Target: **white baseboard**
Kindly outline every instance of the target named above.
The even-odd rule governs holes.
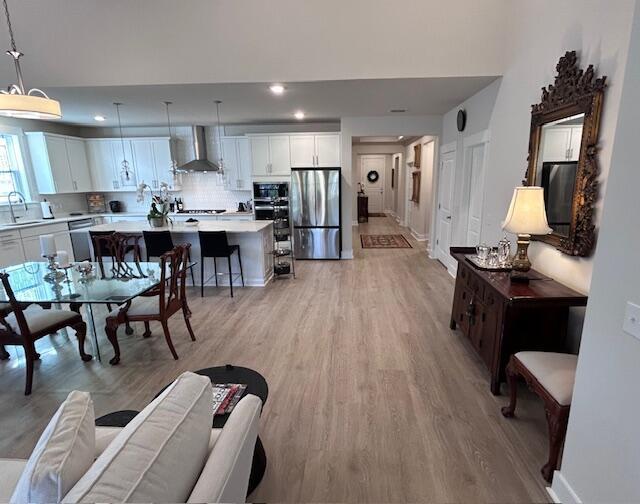
[[[358,226],[359,224],[358,220],[353,220],[352,222],[352,226]]]
[[[554,500],[554,502],[560,502],[564,504],[581,504],[582,501],[565,478],[560,471],[554,471],[552,488],[547,489],[549,493]]]
[[[353,250],[351,249],[349,250],[342,250],[341,255],[341,259],[353,259],[354,255],[353,254]]]
[[[426,241],[427,241],[428,237],[428,235],[426,234],[421,234],[412,229],[410,229],[411,235],[414,239],[421,242]]]

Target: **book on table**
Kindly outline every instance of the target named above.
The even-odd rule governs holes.
[[[247,386],[246,384],[238,384],[228,383],[226,384],[213,384],[213,409],[214,415],[222,415],[231,413],[238,402],[246,390]]]

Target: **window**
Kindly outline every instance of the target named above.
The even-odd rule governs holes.
[[[0,203],[4,202],[9,193],[13,191],[20,191],[29,201],[28,187],[23,166],[18,135],[0,134]]]

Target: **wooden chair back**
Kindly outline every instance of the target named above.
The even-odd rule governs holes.
[[[0,280],[5,293],[8,299],[8,307],[4,307],[0,312],[0,343],[2,340],[2,332],[6,336],[12,337],[10,339],[15,339],[19,333],[25,341],[31,336],[29,328],[23,313],[23,306],[17,300],[9,282],[9,274],[5,272],[0,272]],[[13,313],[17,323],[19,332],[4,319],[9,313]]]
[[[191,245],[187,243],[175,246],[171,251],[167,252],[160,257],[160,261],[161,279],[159,287],[159,294],[160,312],[161,316],[167,314],[169,315],[182,308],[184,300],[186,299],[186,275],[189,264],[188,258]]]
[[[98,262],[102,277],[105,276],[104,258],[108,258],[111,262],[111,271],[115,277],[133,277],[137,276],[131,268],[127,265],[126,254],[131,252],[133,261],[138,264],[141,260],[140,247],[139,242],[140,236],[126,234],[114,232],[90,232],[93,244],[95,260]]]

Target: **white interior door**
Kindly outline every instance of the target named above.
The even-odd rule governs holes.
[[[449,268],[452,266],[452,259],[449,250],[451,240],[452,224],[452,206],[453,202],[456,154],[455,150],[441,154],[441,160],[439,169],[438,186],[437,234],[436,241],[436,253],[437,257],[443,264]]]
[[[467,167],[469,176],[469,199],[467,229],[466,245],[470,246],[474,246],[480,243],[484,186],[485,155],[487,144],[481,143],[469,147],[466,151],[465,155],[468,161]]]
[[[385,160],[385,156],[361,156],[361,182],[368,197],[368,213],[383,213],[384,209],[384,182]],[[367,176],[375,172],[378,175],[377,180],[371,181]]]

